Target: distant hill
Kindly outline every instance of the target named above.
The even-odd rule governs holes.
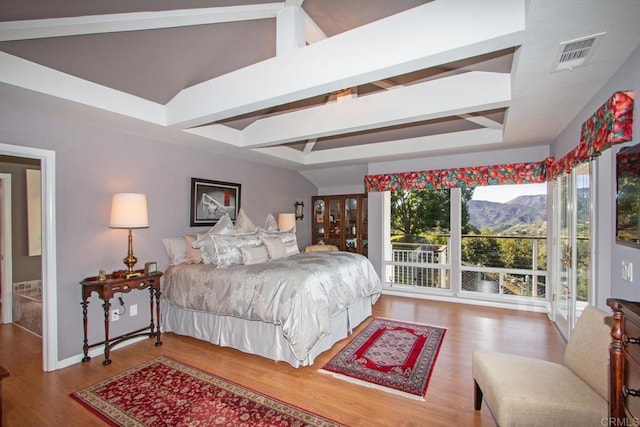
[[[471,224],[480,230],[487,229],[494,233],[517,234],[527,234],[538,235],[546,233],[546,195],[533,195],[531,196],[520,196],[506,203],[472,200],[468,202],[469,215]]]
[[[514,199],[505,203],[508,204],[526,206],[535,209],[546,210],[546,205],[547,197],[544,193],[540,195],[529,195],[519,196]]]

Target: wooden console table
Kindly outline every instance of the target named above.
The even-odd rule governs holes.
[[[155,272],[146,274],[140,269],[140,277],[122,278],[111,275],[107,276],[105,280],[101,280],[97,277],[89,277],[80,282],[81,286],[83,315],[83,327],[84,331],[83,350],[84,356],[81,362],[86,362],[91,359],[88,355],[89,349],[104,344],[104,358],[103,365],[111,364],[110,349],[123,341],[140,336],[156,337],[155,346],[162,346],[160,326],[161,319],[160,302],[160,278],[163,272]],[[118,293],[128,293],[133,290],[141,290],[149,288],[150,294],[150,326],[113,338],[110,338],[109,333],[111,299]],[[92,292],[96,292],[103,301],[105,340],[92,344],[88,344],[87,330],[88,316],[88,299]],[[154,300],[156,316],[154,320]]]

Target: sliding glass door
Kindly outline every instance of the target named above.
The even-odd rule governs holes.
[[[574,326],[584,307],[589,301],[592,287],[593,267],[591,262],[593,250],[591,235],[592,214],[591,163],[584,163],[576,166],[569,173],[565,173],[559,176],[555,185],[556,202],[554,206],[555,227],[554,258],[555,275],[553,298],[553,307],[554,321],[564,337],[568,339]]]

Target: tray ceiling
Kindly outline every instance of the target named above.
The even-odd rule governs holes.
[[[219,152],[309,172],[316,180],[320,170],[344,170],[346,165],[363,167],[372,162],[504,148],[549,145],[640,44],[640,1],[620,0],[613,3],[594,0],[488,0],[480,2],[472,0],[288,0],[281,2],[228,0],[182,0],[178,11],[174,0],[142,0],[109,2],[16,0],[0,10],[0,96],[4,102],[63,115],[204,150]],[[601,34],[583,65],[554,72],[560,49],[574,40]]]

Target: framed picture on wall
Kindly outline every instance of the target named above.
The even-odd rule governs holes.
[[[191,192],[190,221],[190,226],[211,226],[215,224],[228,212],[232,221],[236,220],[240,207],[241,184],[209,180],[198,178],[191,178]]]

